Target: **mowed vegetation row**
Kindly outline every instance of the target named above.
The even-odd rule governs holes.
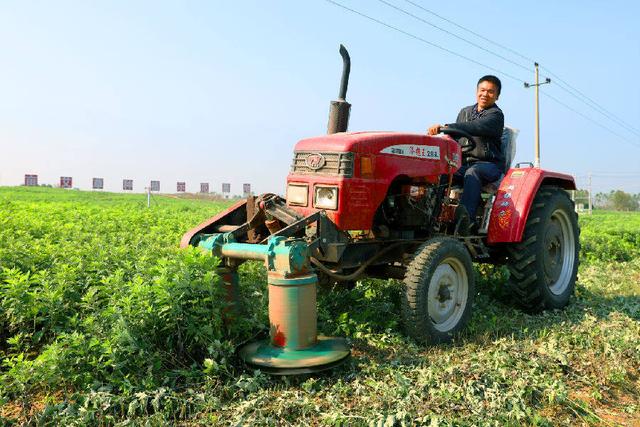
[[[491,424],[632,424],[640,419],[640,214],[600,213],[581,218],[582,236],[581,264],[576,295],[568,309],[530,316],[514,308],[504,288],[506,269],[478,265],[478,290],[473,317],[465,333],[451,346],[421,347],[404,336],[399,318],[399,281],[363,280],[352,290],[319,291],[319,329],[323,334],[349,336],[353,345],[353,358],[342,367],[321,375],[278,379],[243,367],[234,354],[234,347],[264,330],[267,321],[264,271],[255,263],[245,264],[240,272],[245,316],[226,327],[220,319],[225,305],[215,271],[218,261],[194,249],[180,250],[176,247],[183,232],[225,207],[219,203],[158,197],[148,210],[144,196],[26,188],[0,188],[0,419],[2,423],[67,424],[172,423],[195,424],[329,424],[336,425]]]

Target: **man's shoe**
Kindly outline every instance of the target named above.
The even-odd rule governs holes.
[[[470,233],[471,222],[470,217],[468,212],[464,206],[460,204],[456,208],[454,218],[455,226],[454,235],[468,236]]]
[[[478,228],[479,228],[477,223],[475,222],[471,222],[468,228],[468,235],[470,236],[474,236],[479,234]]]

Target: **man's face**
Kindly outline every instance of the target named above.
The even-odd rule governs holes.
[[[477,87],[477,93],[476,95],[478,107],[481,110],[489,108],[494,105],[497,100],[499,96],[497,87],[495,84],[488,81],[482,81]]]

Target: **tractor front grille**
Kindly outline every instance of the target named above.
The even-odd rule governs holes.
[[[296,151],[294,155],[291,171],[296,174],[302,174],[325,175],[336,176],[353,177],[354,154],[350,152],[328,152],[306,151]],[[307,158],[311,155],[318,155],[319,153],[324,159],[324,165],[317,169],[313,169],[308,165]]]

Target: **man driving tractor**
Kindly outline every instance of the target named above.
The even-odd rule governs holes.
[[[505,157],[501,150],[501,140],[504,124],[504,116],[501,109],[496,105],[501,89],[501,81],[493,75],[487,75],[480,78],[477,84],[476,99],[477,103],[463,108],[459,113],[455,123],[443,125],[435,124],[428,129],[428,135],[437,135],[444,127],[463,131],[473,136],[477,146],[465,155],[462,166],[454,175],[454,184],[463,184],[463,192],[461,200],[461,210],[456,213],[457,217],[469,217],[470,223],[468,227],[469,232],[475,228],[476,211],[481,198],[481,189],[483,185],[498,180],[504,170]]]
[[[504,127],[504,116],[495,103],[501,91],[500,79],[486,75],[477,82],[477,104],[462,109],[455,124],[431,126],[429,135],[399,132],[347,132],[350,104],[345,100],[351,59],[342,45],[343,70],[338,100],[331,102],[327,135],[304,138],[295,145],[291,170],[287,177],[287,198],[268,193],[241,201],[184,234],[181,247],[196,246],[221,259],[217,272],[224,284],[230,303],[239,286],[238,265],[247,260],[263,260],[266,270],[269,304],[269,338],[244,345],[239,351],[240,357],[249,365],[280,375],[315,372],[336,366],[347,358],[351,349],[344,338],[319,336],[317,332],[316,286],[320,283],[346,285],[362,277],[402,278],[400,313],[407,335],[424,344],[451,342],[470,320],[475,288],[473,260],[509,268],[507,287],[516,303],[529,312],[565,308],[574,293],[580,248],[577,216],[567,190],[575,190],[575,180],[569,175],[534,167],[510,169],[515,131]],[[503,172],[505,176],[498,188],[492,188],[484,210],[482,229],[472,237],[468,219],[476,220],[483,183],[497,184]],[[460,203],[451,195],[449,182],[453,169],[465,192]],[[448,136],[434,138],[438,132]]]

